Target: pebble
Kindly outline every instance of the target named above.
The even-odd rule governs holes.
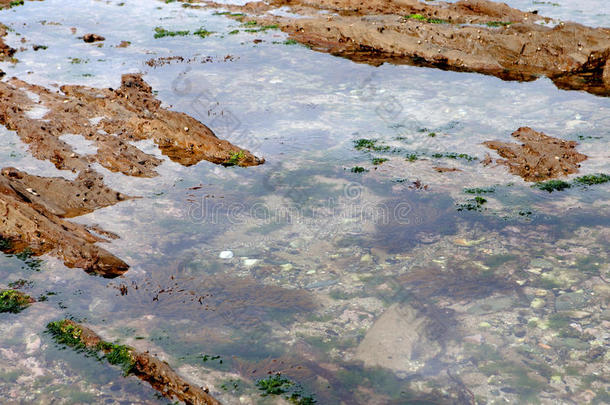
[[[250,267],[256,265],[258,263],[258,259],[249,259],[247,258],[243,260],[243,262],[245,266]]]
[[[370,254],[366,254],[361,257],[360,261],[364,263],[369,263],[373,260],[371,255]]]
[[[289,271],[293,269],[293,265],[291,263],[287,263],[280,266],[283,271]]]
[[[232,251],[228,250],[220,252],[219,257],[219,258],[224,259],[230,259],[234,257],[234,253]]]
[[[541,308],[545,306],[545,300],[544,300],[540,298],[535,298],[531,301],[530,306],[531,308],[537,309]]]

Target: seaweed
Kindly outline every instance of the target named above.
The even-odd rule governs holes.
[[[198,31],[193,32],[193,35],[196,35],[202,38],[205,38],[213,34],[214,34],[214,32],[208,31],[202,27],[197,30]]]
[[[81,341],[82,329],[67,320],[49,322],[47,325],[47,330],[58,344],[66,345],[75,349],[80,350],[85,349],[85,344]]]
[[[154,38],[156,39],[166,37],[184,36],[189,35],[190,31],[186,30],[178,31],[170,31],[165,29],[161,27],[157,27],[153,30],[155,31]]]
[[[610,181],[610,175],[599,173],[601,174],[597,174],[587,175],[581,176],[574,179],[574,183],[581,185],[589,186],[599,184],[603,184]]]
[[[364,168],[364,167],[359,166],[355,166],[351,168],[350,171],[354,173],[361,173],[368,172],[369,170]]]
[[[449,21],[441,19],[431,18],[424,16],[421,14],[412,14],[410,15],[404,16],[405,19],[411,19],[429,23],[438,24],[445,24],[449,23]]]
[[[316,402],[313,396],[304,394],[303,389],[299,384],[281,375],[281,373],[277,373],[266,378],[261,379],[256,382],[256,386],[262,391],[261,396],[278,395],[288,394],[284,398],[295,405],[306,405],[315,404]]]
[[[22,311],[28,307],[33,301],[28,295],[13,289],[6,290],[0,290],[0,313],[8,312],[11,313],[18,313]]]
[[[353,140],[355,149],[360,150],[365,149],[375,151],[386,151],[390,149],[390,147],[386,145],[381,146],[377,144],[379,140],[367,139],[362,138],[354,141]]]
[[[245,157],[245,156],[244,152],[240,150],[239,152],[235,152],[231,154],[230,158],[225,161],[225,162],[221,164],[226,167],[234,166],[239,164]]]
[[[566,189],[571,188],[570,183],[562,180],[551,180],[544,182],[538,182],[531,186],[550,193],[554,191],[561,191]]]

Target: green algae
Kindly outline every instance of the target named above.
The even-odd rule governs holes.
[[[561,191],[572,187],[568,182],[561,180],[551,180],[544,182],[539,182],[531,186],[550,193],[554,191]]]
[[[424,16],[421,14],[410,14],[412,15],[407,15],[403,17],[406,19],[411,19],[428,23],[439,24],[445,24],[449,23],[449,21],[441,19],[431,18]]]
[[[85,351],[101,360],[104,359],[110,364],[120,366],[125,376],[133,372],[135,368],[135,361],[132,354],[132,349],[127,346],[109,342],[101,341],[94,347],[87,347],[82,338],[83,330],[78,326],[67,320],[61,320],[47,323],[47,330],[56,342],[56,343],[70,347],[78,351]],[[98,354],[102,351],[103,355]]]
[[[592,185],[603,184],[610,181],[610,175],[603,174],[599,173],[601,174],[596,174],[581,176],[574,179],[574,183],[581,185],[591,186]]]
[[[354,146],[356,150],[362,150],[364,149],[374,151],[386,151],[390,149],[390,147],[386,145],[378,145],[378,140],[361,138],[363,139],[354,140]]]
[[[245,158],[245,154],[244,152],[240,150],[239,152],[235,152],[231,154],[230,158],[221,164],[226,167],[239,165],[240,162]]]
[[[215,33],[207,30],[202,27],[200,28],[194,32],[193,33],[193,34],[202,38],[205,38]]]
[[[364,168],[364,167],[359,166],[355,166],[350,169],[350,171],[353,173],[364,173],[369,171],[369,170]]]
[[[157,27],[154,29],[155,35],[154,33],[154,38],[157,39],[165,37],[167,37],[184,36],[189,35],[190,31],[186,30],[177,31],[173,31],[167,30],[161,27]]]
[[[303,388],[297,383],[281,375],[281,373],[277,373],[266,378],[260,379],[256,382],[256,386],[262,391],[261,396],[278,395],[284,395],[284,398],[291,403],[298,405],[306,405],[315,404],[316,402],[313,396],[304,394]]]
[[[13,289],[6,290],[0,290],[0,313],[6,312],[13,313],[18,313],[22,311],[28,307],[32,303],[31,297],[23,293]]]
[[[101,342],[97,345],[97,349],[105,353],[104,358],[111,364],[120,366],[123,371],[124,375],[132,373],[135,367],[135,362],[131,353],[131,349],[127,346],[123,345],[115,344],[107,342]]]
[[[375,165],[380,165],[389,160],[388,158],[373,158],[372,160],[372,164]]]
[[[489,188],[468,188],[464,189],[464,193],[471,194],[484,194],[493,193],[496,191],[495,188],[491,187],[487,187]]]
[[[47,325],[47,330],[57,343],[71,347],[78,350],[81,350],[85,348],[85,344],[81,341],[82,329],[71,323],[67,320],[49,322]]]

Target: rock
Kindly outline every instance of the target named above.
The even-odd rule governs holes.
[[[578,350],[586,350],[590,347],[589,343],[576,338],[557,338],[559,337],[553,339],[552,346],[557,347],[564,347],[569,349]]]
[[[234,257],[234,253],[232,251],[228,250],[226,251],[221,251],[219,255],[219,258],[222,259],[231,259]]]
[[[247,258],[243,260],[243,262],[246,267],[250,267],[256,265],[258,263],[258,259],[247,259]]]
[[[539,298],[535,298],[531,301],[530,306],[531,307],[535,309],[539,309],[544,307],[546,303],[544,299]]]
[[[360,1],[348,0],[292,0],[287,1],[253,2],[241,7],[234,6],[231,10],[246,13],[260,24],[275,24],[293,39],[318,51],[377,66],[387,62],[399,64],[414,64],[493,75],[505,80],[533,81],[542,76],[550,78],[558,88],[584,90],[603,96],[610,95],[610,45],[607,28],[590,28],[579,24],[566,22],[547,27],[540,23],[553,21],[534,12],[524,12],[501,3],[484,0],[465,0],[454,2],[395,1],[379,0]],[[271,10],[284,6],[289,12],[302,15],[294,16],[281,16]]]
[[[382,314],[368,331],[356,350],[355,359],[362,360],[367,367],[384,367],[395,371],[412,372],[422,367],[427,360],[437,355],[442,348],[439,343],[427,337],[427,329],[430,322],[427,318],[420,316],[416,310],[409,305],[394,304]]]
[[[477,335],[472,335],[464,337],[464,341],[468,343],[477,344],[481,344],[484,340],[482,335],[480,334],[475,334]]]
[[[102,36],[97,34],[91,33],[87,34],[86,33],[83,37],[83,41],[87,43],[90,43],[99,41],[103,41],[106,39]]]
[[[360,260],[363,263],[371,263],[373,260],[372,256],[370,254],[366,254],[362,256]]]
[[[587,298],[584,293],[580,292],[574,292],[572,293],[567,293],[557,296],[555,302],[555,307],[556,311],[564,311],[578,309],[583,308],[587,302]]]
[[[467,313],[475,315],[480,315],[484,314],[497,312],[505,310],[513,306],[514,302],[511,297],[492,297],[481,300],[468,308]]]
[[[494,150],[504,159],[497,159],[495,163],[506,165],[511,173],[518,175],[527,181],[541,181],[564,176],[577,172],[581,162],[587,159],[587,156],[576,151],[577,141],[567,141],[551,137],[528,127],[522,127],[511,134],[519,143],[496,141],[488,141],[483,144]],[[546,267],[538,265],[532,263],[532,267]]]

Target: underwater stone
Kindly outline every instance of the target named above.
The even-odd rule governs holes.
[[[224,259],[230,259],[234,257],[234,255],[232,251],[226,250],[228,251],[224,251],[220,252],[219,257],[219,258]]]
[[[568,310],[579,309],[585,306],[587,302],[587,299],[584,293],[578,292],[574,292],[572,293],[568,293],[558,296],[555,301],[555,309],[558,311],[564,311]]]

